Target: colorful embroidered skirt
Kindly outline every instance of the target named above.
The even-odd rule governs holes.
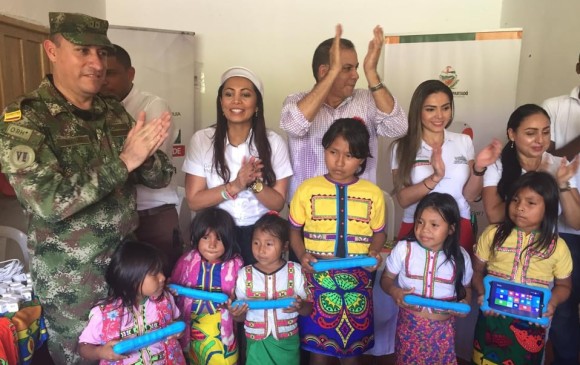
[[[374,346],[374,335],[372,294],[373,284],[371,273],[361,268],[343,270],[332,270],[311,274],[306,274],[308,285],[313,297],[313,313],[309,316],[299,316],[299,328],[302,348],[308,351],[336,357],[346,357],[357,356]]]
[[[473,357],[472,364],[487,364],[491,365],[500,364],[524,364],[528,365],[541,364],[545,346],[546,332],[545,328],[532,325],[525,321],[508,317],[504,318],[500,317],[486,316],[480,311],[475,332]]]
[[[202,314],[198,315],[192,312],[190,332],[190,341],[186,355],[189,364],[220,365],[231,365],[236,364],[238,357],[237,342],[235,342],[229,347],[223,344],[220,331],[221,321],[221,314],[219,311],[213,314]]]
[[[414,314],[412,311],[401,308],[398,315],[395,342],[396,365],[403,365],[411,364],[418,365],[424,365],[437,364],[444,365],[457,364],[455,352],[455,343],[454,339],[455,335],[455,317],[440,321],[427,319]]]
[[[300,365],[300,353],[299,349],[300,343],[299,337],[297,334],[286,338],[278,340],[271,336],[269,336],[265,339],[261,340],[254,340],[247,338],[247,347],[246,351],[247,355],[246,361],[246,365]]]

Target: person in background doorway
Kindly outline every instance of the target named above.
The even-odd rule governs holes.
[[[573,262],[572,279],[572,292],[569,298],[557,308],[553,319],[549,336],[554,349],[554,364],[572,364],[577,365],[580,358],[580,320],[579,316],[580,306],[580,230],[573,228],[563,222],[559,225],[559,235],[566,243],[571,253]],[[566,157],[569,161],[580,153],[580,86],[576,86],[569,94],[544,100],[543,107],[550,117],[551,123],[550,127],[551,137],[549,152],[556,156]],[[576,73],[580,76],[580,54],[576,66]],[[575,177],[577,186],[580,186],[580,170]]]
[[[160,248],[168,256],[168,267],[165,274],[169,275],[173,266],[183,251],[183,243],[179,228],[178,215],[175,205],[179,204],[176,184],[173,182],[165,188],[153,189],[141,184],[137,184],[137,209],[139,217],[139,225],[135,233],[139,240],[150,243]],[[164,113],[171,113],[168,103],[163,99],[150,93],[139,90],[133,83],[136,71],[132,65],[131,58],[127,51],[119,45],[114,45],[114,53],[108,55],[106,77],[100,93],[113,96],[118,99],[132,117],[137,119],[140,113],[145,112],[145,121],[150,121],[160,117]],[[172,153],[172,145],[171,141],[173,129],[171,126],[168,131],[169,137],[161,148],[169,157]]]

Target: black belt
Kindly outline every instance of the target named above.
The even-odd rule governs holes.
[[[139,216],[153,216],[165,211],[175,208],[177,206],[174,204],[165,204],[160,206],[148,209],[143,210],[139,210],[138,213]]]

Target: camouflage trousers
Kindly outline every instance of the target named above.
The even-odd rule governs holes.
[[[41,301],[49,335],[48,349],[56,365],[87,364],[89,362],[83,362],[78,352],[78,339],[87,322],[90,309],[95,305],[96,301],[106,296],[106,284],[104,278],[104,265],[91,265],[64,272],[67,265],[63,265],[57,273],[46,269],[45,263],[37,258],[33,258],[31,270],[36,294]]]

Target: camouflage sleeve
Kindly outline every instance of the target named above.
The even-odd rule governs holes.
[[[100,164],[89,165],[82,171],[73,171],[61,164],[51,148],[50,142],[51,138],[44,134],[43,130],[28,118],[34,116],[32,112],[16,122],[8,122],[3,115],[0,119],[0,159],[1,171],[6,174],[17,195],[20,202],[30,211],[34,214],[49,222],[57,222],[67,218],[102,199],[125,182],[128,177],[128,172],[123,162],[117,158],[108,159]]]
[[[170,182],[172,177],[176,171],[167,155],[163,151],[159,150],[148,159],[135,171],[136,175],[136,182],[143,185],[154,189],[166,187]]]

